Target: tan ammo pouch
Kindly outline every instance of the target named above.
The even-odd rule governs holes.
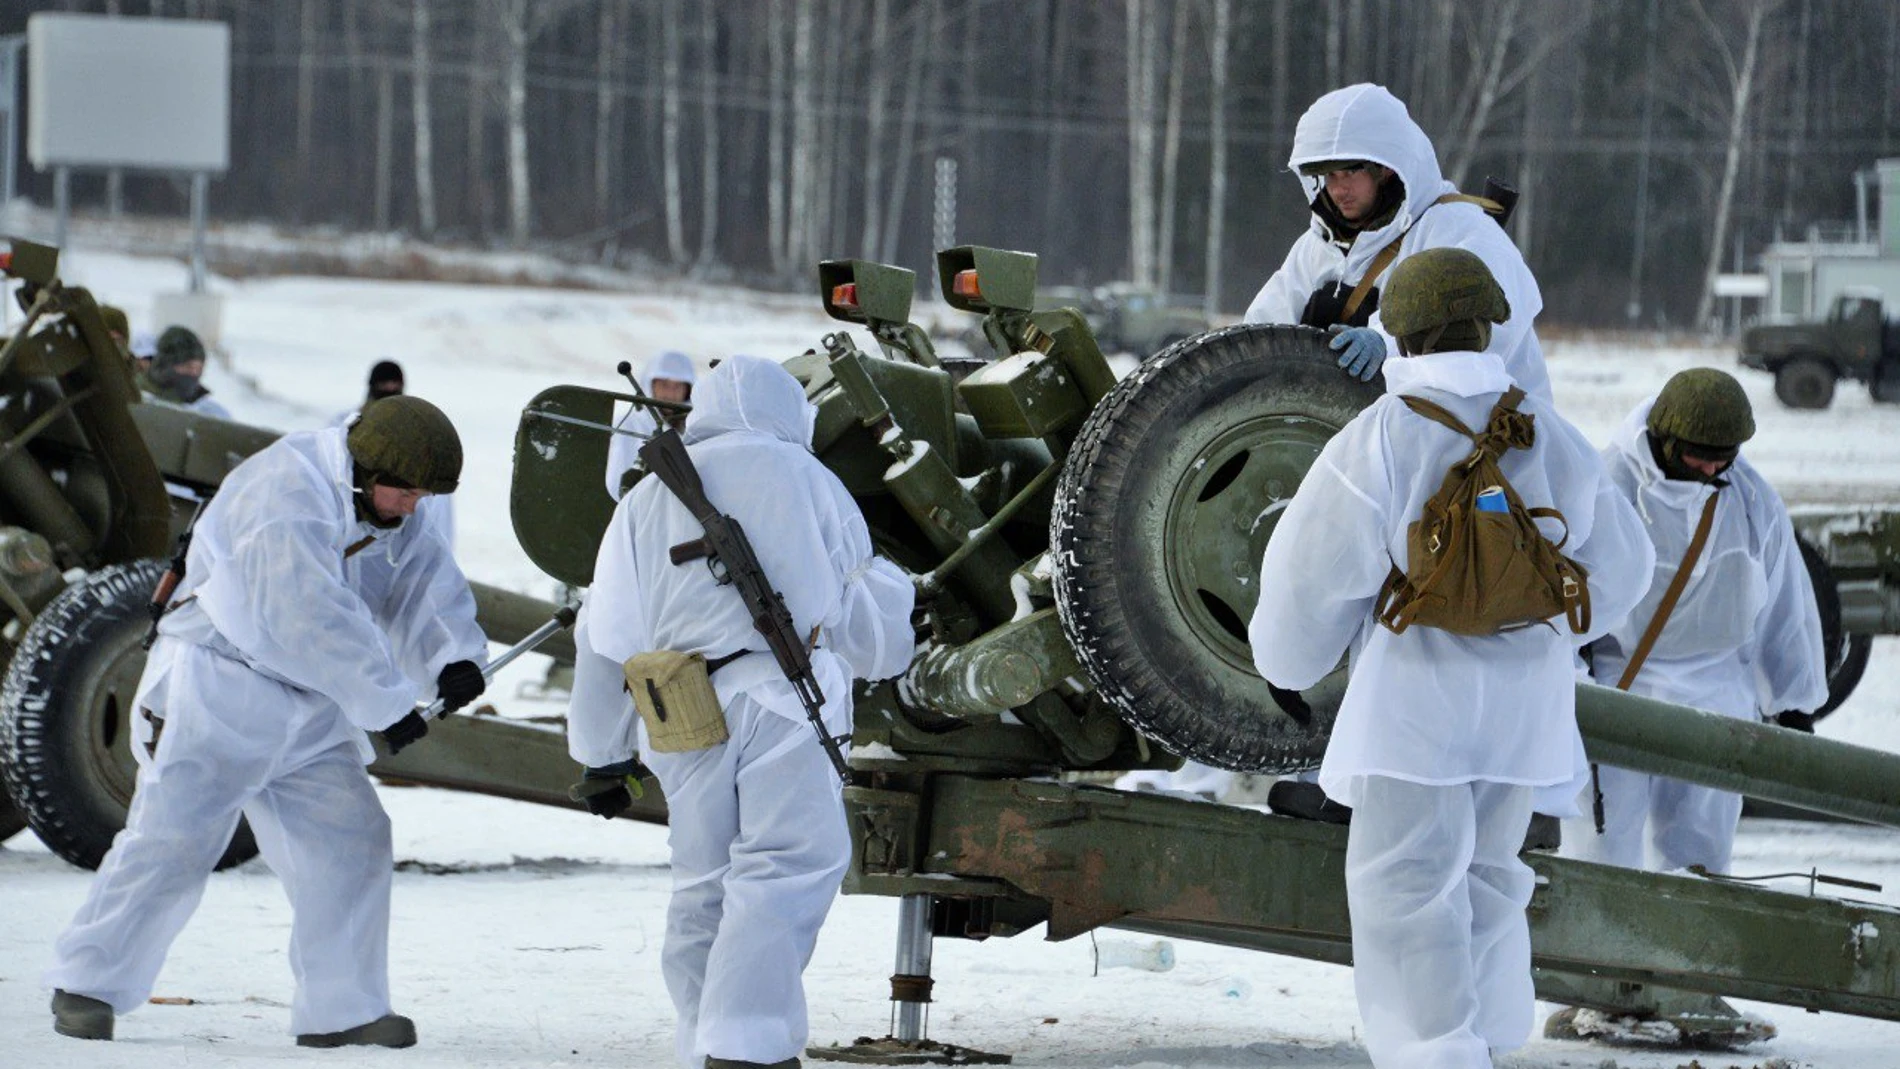
[[[646,727],[650,749],[662,753],[682,753],[714,747],[729,739],[727,722],[709,677],[707,662],[702,654],[661,650],[637,655],[622,663],[626,686]]]

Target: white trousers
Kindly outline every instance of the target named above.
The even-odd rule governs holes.
[[[1519,858],[1534,792],[1528,787],[1486,782],[1433,786],[1369,775],[1349,831],[1345,879],[1351,918],[1355,987],[1369,1055],[1377,1069],[1490,1069],[1489,1049],[1508,1050],[1524,1044],[1535,1016],[1526,908],[1535,882],[1532,871]]]
[[[198,646],[172,642],[165,725],[154,757],[135,745],[140,771],[126,827],[115,839],[77,915],[55,943],[55,963],[45,976],[47,985],[105,1001],[122,1015],[147,1002],[170,945],[196,910],[211,872],[243,814],[249,821],[263,856],[283,884],[293,910],[289,957],[296,983],[290,1023],[293,1034],[333,1032],[363,1024],[389,1013],[387,949],[393,863],[390,825],[352,741],[337,742],[336,710]]]
[[[1591,813],[1592,798],[1587,785],[1579,804],[1586,816],[1564,822],[1561,856],[1631,868],[1669,871],[1699,864],[1716,873],[1728,873],[1743,800],[1741,795],[1678,780],[1600,764],[1599,773],[1604,809],[1604,834],[1597,834]],[[1649,848],[1645,857],[1645,829]]]
[[[779,715],[741,695],[725,708],[730,740],[714,748],[680,754],[644,753],[643,758],[658,777],[668,801],[673,887],[662,959],[663,974],[677,1013],[676,1049],[682,1067],[700,1069],[707,1055],[769,1064],[801,1055],[809,1033],[802,975],[849,861],[850,848],[838,779],[811,726]]]

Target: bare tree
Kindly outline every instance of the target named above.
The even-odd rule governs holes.
[[[593,177],[596,215],[604,221],[613,215],[615,206],[612,197],[613,163],[617,156],[616,127],[614,123],[619,58],[617,17],[622,6],[621,0],[601,0],[598,13],[596,44]]]
[[[424,237],[432,236],[437,226],[433,162],[431,103],[431,61],[430,0],[412,0],[411,89],[415,179],[419,230]]]
[[[720,180],[720,134],[717,90],[719,86],[717,4],[701,2],[701,123],[702,129],[701,206],[698,261],[695,268],[702,272],[709,270],[718,258],[717,246]]]
[[[311,191],[308,187],[316,170],[312,156],[314,124],[317,0],[303,0],[300,10],[298,72],[296,103],[296,157],[298,173],[303,176],[303,188],[298,204],[309,204]]]
[[[815,0],[792,0],[794,6],[791,81],[791,132],[788,207],[786,219],[786,262],[778,267],[781,275],[792,278],[814,255],[814,215],[817,201],[816,174],[818,86],[815,57]]]
[[[1755,87],[1763,25],[1771,11],[1777,7],[1780,0],[1740,0],[1743,39],[1738,56],[1727,25],[1719,22],[1711,15],[1704,0],[1691,0],[1692,13],[1703,28],[1727,85],[1727,119],[1723,169],[1715,199],[1711,239],[1694,321],[1699,329],[1709,323],[1713,306],[1715,282],[1726,245],[1740,161]]]
[[[485,5],[495,19],[503,48],[503,94],[506,135],[510,241],[523,246],[530,237],[532,226],[532,197],[527,112],[527,61],[529,48],[538,37],[573,6],[576,0],[484,0]]]
[[[1210,319],[1218,313],[1222,280],[1228,133],[1226,105],[1228,89],[1228,51],[1232,25],[1230,0],[1212,0],[1212,17],[1210,29],[1210,109],[1209,130],[1210,152],[1208,207],[1205,238],[1206,256],[1203,309]]]
[[[1499,6],[1478,24],[1490,28],[1491,33],[1474,67],[1476,77],[1469,87],[1469,106],[1460,109],[1462,134],[1445,170],[1446,177],[1455,185],[1461,185],[1475,155],[1479,141],[1486,129],[1492,109],[1501,93],[1505,58],[1513,43],[1521,0],[1499,0]]]
[[[683,50],[682,13],[679,0],[663,0],[659,13],[663,42],[662,75],[662,141],[663,201],[668,255],[674,264],[686,263],[680,157],[681,99],[681,54]]]
[[[917,13],[931,33],[912,33],[910,59],[907,67],[911,75],[906,84],[902,116],[899,123],[898,143],[893,154],[896,165],[891,191],[886,203],[881,248],[865,251],[881,262],[889,263],[895,260],[901,213],[906,201],[911,167],[917,152],[916,143],[918,112],[931,65],[931,51],[928,45],[941,23],[941,0],[929,0]],[[875,210],[875,206],[867,204],[867,210]]]
[[[788,71],[783,45],[785,38],[785,4],[797,0],[770,0],[766,24],[768,73],[767,218],[769,258],[774,272],[783,276],[791,271],[791,253],[788,245],[787,204],[788,177],[786,162],[786,128]]]
[[[1182,5],[1174,9],[1168,73],[1169,83],[1162,156],[1162,179],[1160,199],[1160,218],[1157,241],[1157,284],[1164,293],[1172,288],[1172,277],[1175,222],[1178,200],[1177,180],[1185,82],[1188,76],[1186,59],[1189,6]]]
[[[895,67],[890,61],[890,0],[874,0],[871,21],[871,34],[867,62],[869,83],[866,110],[867,131],[864,158],[864,214],[862,234],[858,246],[863,256],[875,256],[880,244],[881,214],[878,209],[883,193],[883,162],[886,151],[885,136],[889,93]]]
[[[1156,227],[1155,180],[1154,83],[1156,76],[1151,20],[1146,17],[1144,0],[1125,0],[1126,22],[1127,103],[1130,231],[1130,280],[1145,287],[1155,285],[1155,243]]]

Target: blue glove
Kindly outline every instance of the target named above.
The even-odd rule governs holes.
[[[1338,332],[1329,343],[1331,349],[1340,352],[1337,365],[1361,381],[1371,381],[1378,373],[1387,355],[1385,340],[1379,332],[1368,327],[1351,327]]]

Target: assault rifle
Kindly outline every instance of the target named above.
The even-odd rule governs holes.
[[[148,631],[141,643],[141,649],[149,651],[155,643],[159,633],[158,628],[163,618],[170,609],[172,596],[186,575],[187,558],[196,524],[210,499],[207,495],[199,499],[189,520],[177,539],[175,552],[168,564],[167,570],[162,574],[151,597],[148,608],[150,623]]]
[[[842,782],[849,783],[849,770],[839,742],[850,736],[834,737],[827,732],[822,717],[823,695],[812,668],[807,642],[801,637],[781,594],[774,589],[740,523],[719,511],[706,496],[702,481],[677,430],[663,423],[663,429],[643,442],[638,452],[646,469],[688,508],[705,532],[701,538],[671,547],[668,555],[675,566],[703,558],[719,584],[734,586],[784,675],[792,685],[821,744]],[[634,389],[644,402],[660,405],[645,396],[635,381]]]
[[[720,513],[705,495],[703,484],[677,431],[669,427],[646,441],[639,452],[648,470],[685,505],[706,531],[702,538],[671,547],[668,555],[675,565],[704,558],[718,583],[733,586],[742,597],[758,632],[764,637],[779,666],[793,686],[817,735],[841,780],[848,783],[850,775],[838,740],[827,732],[821,715],[824,698],[813,672],[807,645],[798,632],[788,607],[766,575],[743,528],[734,518]]]

